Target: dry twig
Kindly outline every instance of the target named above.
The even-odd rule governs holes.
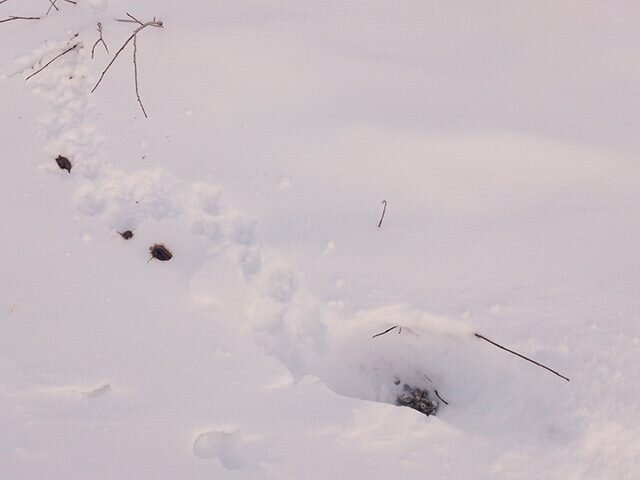
[[[507,348],[495,342],[480,334],[476,333],[474,335],[479,338],[499,348],[508,352],[540,367],[547,370],[565,380],[569,382],[570,380],[569,378],[546,366],[525,356]]]
[[[103,71],[94,87],[92,88],[91,93],[95,92],[95,91],[102,81],[106,73],[111,67],[120,54],[133,39],[134,42],[133,60],[134,68],[134,77],[137,100],[140,105],[144,115],[148,118],[147,114],[142,103],[139,93],[137,67],[137,34],[147,27],[163,28],[163,22],[155,19],[144,23],[140,21],[127,12],[126,14],[130,19],[117,19],[121,22],[136,23],[139,25],[132,33],[118,50],[113,57],[107,66]]]
[[[97,30],[99,33],[99,37],[94,44],[91,51],[91,57],[93,60],[95,53],[95,49],[99,43],[102,43],[107,53],[109,53],[109,50],[103,38],[102,24],[99,21],[97,24]]]
[[[66,54],[77,48],[80,44],[81,43],[77,43],[72,46],[66,50],[56,56],[35,72],[28,76],[25,80],[26,81],[27,81],[34,76],[41,72],[54,62],[56,60]]]
[[[474,336],[483,340],[499,348],[523,359],[552,373],[568,382],[570,381],[570,379],[547,366],[521,354],[499,344],[478,333],[474,333]],[[388,333],[397,328],[399,329],[398,333],[400,334],[402,330],[402,327],[398,325],[395,325],[377,334],[373,335],[372,339],[373,338],[384,335]],[[427,380],[431,381],[426,375]]]
[[[449,403],[441,397],[437,390],[434,389],[435,395],[443,402],[447,405],[449,405]]]
[[[372,338],[377,338],[375,337],[381,336],[397,328],[399,329],[398,332],[398,334],[400,334],[402,330],[402,327],[397,325],[392,327],[391,327],[382,332],[379,333],[372,336]]]
[[[146,111],[142,102],[139,92],[138,80],[137,59],[137,36],[135,36],[133,42],[134,47],[133,48],[133,54],[134,74],[135,88],[137,100],[145,117],[148,118]]]
[[[0,23],[11,22],[9,21],[20,20],[39,20],[42,18],[40,17],[30,17],[14,16],[10,16],[10,17],[0,20]]]
[[[56,11],[59,11],[59,7],[56,4],[57,0],[48,0],[50,4],[50,5],[46,13],[47,16],[50,12],[52,8],[55,8]]]
[[[385,200],[384,199],[381,203],[384,205],[382,215],[378,225],[378,228],[380,228],[382,224],[386,211],[387,205],[387,201]]]
[[[47,15],[48,15],[53,7],[57,11],[61,10],[60,9],[57,5],[58,0],[48,0],[50,4],[46,14]],[[76,0],[63,0],[67,3],[69,3],[74,5],[78,4]]]

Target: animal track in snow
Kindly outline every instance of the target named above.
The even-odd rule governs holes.
[[[205,460],[216,458],[226,470],[257,469],[260,465],[269,461],[270,456],[265,442],[259,437],[255,436],[243,435],[234,428],[225,428],[205,432],[198,435],[193,443],[193,452],[199,458]]]
[[[293,270],[285,266],[278,265],[273,267],[267,274],[265,290],[272,299],[280,303],[288,303],[293,297],[297,287],[297,281],[296,276]]]
[[[88,97],[91,86],[87,72],[88,51],[80,47],[61,58],[28,82],[28,89],[47,102],[49,111],[40,118],[40,127],[46,142],[46,172],[61,173],[52,160],[61,153],[73,161],[74,206],[81,214],[94,218],[114,231],[143,228],[145,221],[177,219],[184,230],[203,238],[209,244],[190,279],[191,298],[204,305],[212,305],[238,321],[238,332],[251,332],[255,340],[284,364],[296,379],[308,374],[316,375],[338,393],[368,400],[393,402],[396,379],[415,384],[433,382],[454,405],[463,405],[472,411],[474,399],[488,394],[482,390],[485,384],[506,384],[499,397],[510,401],[516,387],[531,394],[525,380],[518,380],[516,373],[526,366],[509,367],[514,361],[475,343],[469,330],[452,321],[402,307],[365,311],[348,317],[337,313],[300,285],[298,273],[279,258],[268,257],[257,236],[255,220],[224,206],[220,187],[201,182],[190,183],[174,178],[161,168],[119,169],[104,163],[99,154],[103,139],[86,118],[92,107]],[[194,453],[201,458],[217,457],[227,469],[256,466],[264,457],[244,454],[254,444],[236,432],[215,431],[200,435],[194,444]],[[33,65],[42,64],[70,45],[68,40],[49,43],[17,61],[11,75],[25,74]],[[547,407],[549,402],[532,395],[522,405],[534,412]],[[401,335],[392,334],[373,340],[371,334],[396,324],[405,327]],[[322,253],[328,256],[336,247],[331,240]],[[101,9],[107,3],[96,1],[93,5]],[[82,42],[82,35],[70,41]]]

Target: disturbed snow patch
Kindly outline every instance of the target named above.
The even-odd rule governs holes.
[[[193,444],[193,452],[199,458],[205,460],[216,458],[226,470],[256,469],[263,463],[269,460],[269,456],[263,441],[260,437],[241,434],[236,428],[223,428],[205,432],[198,435]]]
[[[262,334],[257,337],[267,350],[282,361],[297,379],[308,374],[317,376],[330,388],[340,394],[361,399],[411,407],[427,415],[442,414],[444,419],[472,428],[508,429],[527,420],[535,430],[553,422],[556,405],[547,393],[550,383],[555,388],[563,388],[553,376],[477,339],[472,328],[462,322],[400,306],[392,306],[360,312],[349,318],[320,309],[306,309],[303,305],[313,305],[307,300],[297,303],[295,298],[289,305],[283,306],[274,301],[266,309],[264,300],[259,308],[263,315],[270,314],[259,323]],[[371,337],[393,325],[403,326],[381,336]]]

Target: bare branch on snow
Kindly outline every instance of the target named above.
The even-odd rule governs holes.
[[[144,115],[148,118],[148,116],[142,103],[139,92],[138,79],[137,56],[137,35],[143,30],[148,27],[163,28],[163,22],[155,19],[143,23],[127,12],[128,19],[117,19],[121,22],[135,23],[139,25],[132,33],[117,51],[107,66],[101,74],[97,82],[91,91],[93,93],[101,83],[105,75],[121,53],[133,39],[133,53],[134,79],[137,99]]]

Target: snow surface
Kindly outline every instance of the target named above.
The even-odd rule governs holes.
[[[636,371],[640,345],[639,115],[639,6],[634,2],[297,2],[284,0],[207,2],[78,0],[76,5],[60,0],[45,18],[1,23],[3,165],[0,311],[0,480],[53,479],[231,479],[428,478],[475,479],[637,479],[640,466],[640,382]],[[165,28],[145,28],[136,41],[140,92],[150,117],[145,120],[135,98],[131,43],[91,94],[103,69],[137,24],[117,22],[127,11],[141,20],[162,19]],[[435,387],[448,403],[432,418],[394,404],[398,381]],[[0,5],[0,16],[43,16],[50,4],[44,0],[8,0]],[[477,331],[570,376],[570,383],[479,340]],[[164,243],[175,255],[169,262],[149,261],[149,245]],[[79,41],[79,46],[27,81],[26,77]],[[100,21],[109,53],[99,44],[90,58]],[[59,169],[54,160],[60,154],[72,160],[72,172]],[[382,227],[377,229],[384,199],[389,203]],[[371,336],[395,325],[403,327],[375,339]],[[135,231],[127,242],[117,232]]]

